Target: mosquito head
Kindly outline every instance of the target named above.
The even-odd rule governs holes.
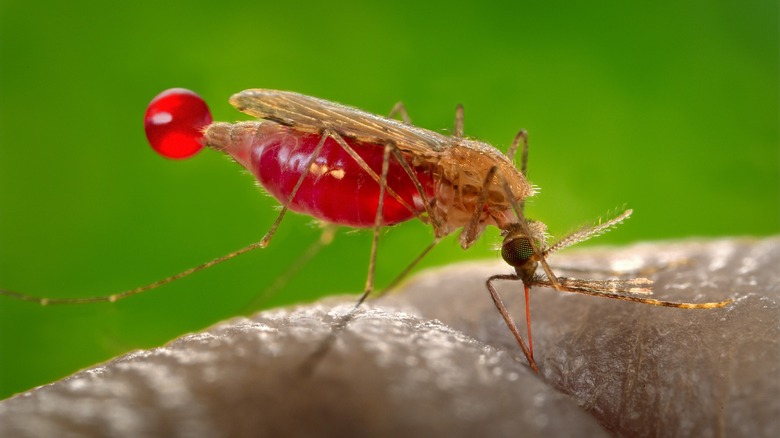
[[[542,223],[537,221],[529,220],[528,225],[531,236],[527,235],[519,224],[514,224],[506,229],[501,251],[503,259],[510,265],[515,268],[516,272],[527,284],[533,277],[539,262],[538,258],[535,254],[531,242],[531,238],[538,249],[543,252],[546,250],[546,242],[545,238],[546,226]]]

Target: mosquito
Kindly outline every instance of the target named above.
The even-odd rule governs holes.
[[[453,134],[449,136],[412,125],[404,106],[399,102],[385,118],[355,108],[292,92],[261,89],[248,89],[230,97],[231,105],[258,120],[232,123],[213,122],[205,101],[187,89],[169,89],[153,99],[146,111],[145,128],[151,146],[168,158],[185,158],[198,152],[204,145],[227,154],[253,174],[263,187],[283,205],[279,214],[261,240],[236,251],[145,286],[108,295],[80,298],[42,298],[0,289],[0,294],[43,305],[117,301],[161,286],[253,250],[267,247],[287,212],[291,210],[331,224],[373,230],[366,282],[363,293],[335,330],[346,325],[373,291],[380,229],[416,218],[432,227],[434,239],[381,294],[391,288],[407,275],[443,238],[459,230],[459,244],[465,250],[472,246],[488,226],[498,227],[503,235],[502,258],[515,270],[514,274],[494,275],[485,282],[492,299],[532,369],[539,372],[534,359],[530,317],[530,289],[538,285],[556,290],[684,309],[708,309],[726,306],[731,300],[699,304],[649,299],[653,282],[645,278],[614,280],[591,280],[557,277],[546,260],[552,253],[605,232],[631,216],[631,209],[598,225],[585,227],[553,244],[546,243],[546,225],[524,217],[525,200],[534,195],[536,188],[527,180],[528,134],[521,129],[505,153],[486,143],[465,136],[463,106],[457,106]],[[527,345],[493,285],[500,280],[522,281],[525,290]],[[520,170],[513,162],[520,149]]]

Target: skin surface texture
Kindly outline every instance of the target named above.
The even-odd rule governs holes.
[[[555,256],[549,260],[559,274],[599,279],[605,274],[585,273],[579,269],[643,271],[656,281],[654,298],[695,302],[735,299],[724,309],[683,310],[561,293],[537,287],[531,291],[534,352],[541,374],[532,373],[488,296],[483,282],[490,275],[510,271],[498,261],[455,265],[418,274],[390,296],[368,303],[336,338],[328,352],[311,365],[311,356],[328,337],[335,322],[352,307],[354,297],[334,298],[307,306],[269,311],[224,322],[202,332],[184,336],[158,348],[131,353],[69,377],[0,402],[0,436],[277,436],[282,435],[437,436],[659,436],[773,436],[780,428],[780,270],[780,238],[640,244],[620,249],[588,249]],[[519,326],[524,326],[520,283],[501,283],[498,288]]]

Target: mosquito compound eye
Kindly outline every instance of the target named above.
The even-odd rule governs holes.
[[[520,238],[506,239],[502,245],[502,257],[510,266],[517,267],[523,266],[534,254],[533,248],[530,243],[529,239],[525,237],[518,237]]]
[[[213,121],[209,108],[203,99],[195,93],[189,90],[180,88],[173,88],[159,94],[152,100],[147,108],[144,119],[145,131],[148,141],[155,151],[166,158],[179,159],[189,158],[201,150],[203,146],[202,139],[202,129]]]

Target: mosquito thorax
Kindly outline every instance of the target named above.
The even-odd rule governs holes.
[[[189,90],[181,88],[175,88],[164,91],[156,96],[148,105],[144,119],[145,132],[150,145],[159,154],[167,158],[178,159],[188,158],[198,153],[203,147],[203,128],[212,122],[212,116],[206,103],[200,96]]]
[[[530,280],[535,273],[539,261],[536,256],[531,241],[533,237],[534,243],[540,251],[546,250],[545,234],[546,226],[540,222],[536,221],[528,221],[528,227],[531,232],[532,236],[527,235],[519,224],[514,224],[505,230],[505,234],[501,249],[502,258],[511,266],[514,267],[518,275],[525,280]]]

